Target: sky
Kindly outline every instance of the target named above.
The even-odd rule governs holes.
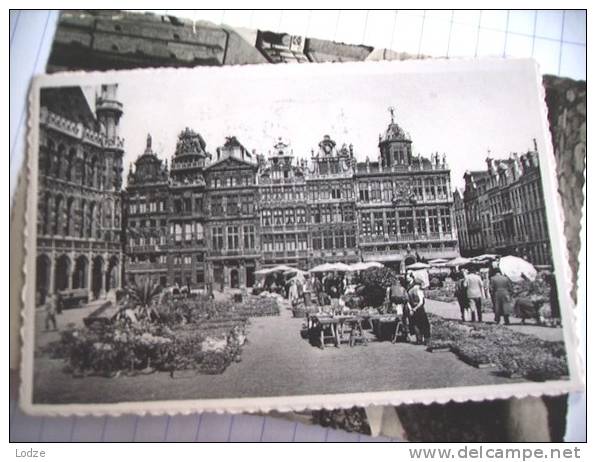
[[[98,74],[105,83],[119,82],[118,95],[125,109],[120,124],[120,134],[125,140],[125,176],[129,165],[144,151],[147,133],[151,133],[154,151],[162,158],[170,159],[175,150],[177,135],[187,126],[204,136],[208,151],[213,153],[232,134],[248,149],[267,154],[279,137],[289,142],[297,158],[308,158],[326,133],[340,145],[352,143],[358,160],[378,159],[378,135],[385,131],[390,120],[389,107],[395,107],[396,122],[412,137],[414,154],[429,156],[433,152],[445,153],[451,169],[452,187],[462,187],[465,170],[485,170],[488,151],[493,158],[507,158],[511,152],[524,153],[533,146],[532,138],[537,138],[540,152],[545,148],[541,135],[543,126],[536,90],[536,76],[532,62],[527,60],[464,61],[443,61],[242,66],[149,72],[134,71],[117,74]],[[91,95],[97,85],[86,86],[86,94]]]

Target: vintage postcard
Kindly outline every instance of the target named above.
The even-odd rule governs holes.
[[[532,60],[433,61],[231,67],[58,74],[38,77],[32,85],[30,103],[21,405],[30,414],[82,414],[299,411],[304,409],[474,400],[563,393],[583,388],[583,374],[579,363],[554,162],[539,71]]]

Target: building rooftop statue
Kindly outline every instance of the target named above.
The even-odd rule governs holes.
[[[205,150],[206,144],[202,136],[198,133],[187,127],[179,134],[175,152],[175,157],[180,156],[187,156],[210,157],[210,156]]]

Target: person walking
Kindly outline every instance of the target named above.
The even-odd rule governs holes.
[[[461,316],[462,321],[466,321],[466,314],[470,309],[470,304],[469,300],[467,296],[466,287],[464,286],[465,278],[464,270],[460,271],[462,272],[457,273],[457,278],[455,288],[455,296],[458,302],[460,308]]]
[[[420,280],[414,277],[413,272],[407,272],[406,279],[408,287],[408,303],[411,314],[411,320],[416,336],[416,340],[418,344],[429,344],[431,333],[430,323],[424,307],[425,299]]]
[[[52,331],[53,330],[57,330],[57,320],[56,322],[57,304],[58,300],[56,295],[50,295],[45,305],[45,311],[46,315],[45,320],[45,330],[48,331],[50,330],[50,323],[53,327]]]
[[[512,308],[511,283],[510,279],[501,273],[500,269],[497,268],[493,269],[493,274],[490,278],[489,289],[491,297],[495,319],[495,323],[499,325],[501,317],[504,317],[504,325],[509,325],[510,321],[509,317],[512,313]]]
[[[474,305],[475,307],[478,321],[482,323],[482,299],[485,298],[485,291],[484,284],[481,277],[477,273],[477,268],[472,268],[465,278],[464,281],[464,286],[466,289],[466,295],[469,301],[470,307],[472,310],[472,321],[475,321]]]

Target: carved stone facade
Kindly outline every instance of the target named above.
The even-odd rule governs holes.
[[[502,255],[518,255],[537,265],[552,265],[550,244],[540,172],[538,151],[535,146],[524,155],[512,154],[510,158],[501,160],[490,158],[486,158],[487,170],[468,172],[464,175],[465,189],[456,210],[466,211],[459,226],[459,244],[463,256],[471,256],[487,253],[494,253]]]
[[[121,285],[122,240],[122,222],[121,197],[123,142],[118,136],[118,124],[123,111],[122,105],[116,98],[117,85],[103,85],[96,99],[95,114],[91,109],[80,87],[72,87],[41,90],[39,158],[36,287],[38,303],[43,303],[48,295],[58,293],[69,296],[76,290],[79,296],[91,299],[96,298]]]
[[[291,146],[279,139],[268,156],[250,152],[234,137],[229,137],[213,156],[207,152],[205,140],[189,128],[180,133],[169,173],[152,151],[149,138],[146,150],[135,163],[135,171],[130,173],[126,196],[128,214],[127,235],[128,275],[130,280],[140,275],[150,276],[165,285],[174,284],[203,287],[210,283],[216,288],[253,286],[258,268],[284,264],[305,269],[324,262],[382,261],[398,270],[421,258],[449,258],[458,255],[457,240],[453,218],[450,173],[444,157],[434,154],[429,159],[412,155],[410,137],[392,120],[379,142],[380,155],[377,161],[357,162],[352,145],[339,146],[326,134],[311,155],[310,161],[295,158]]]

